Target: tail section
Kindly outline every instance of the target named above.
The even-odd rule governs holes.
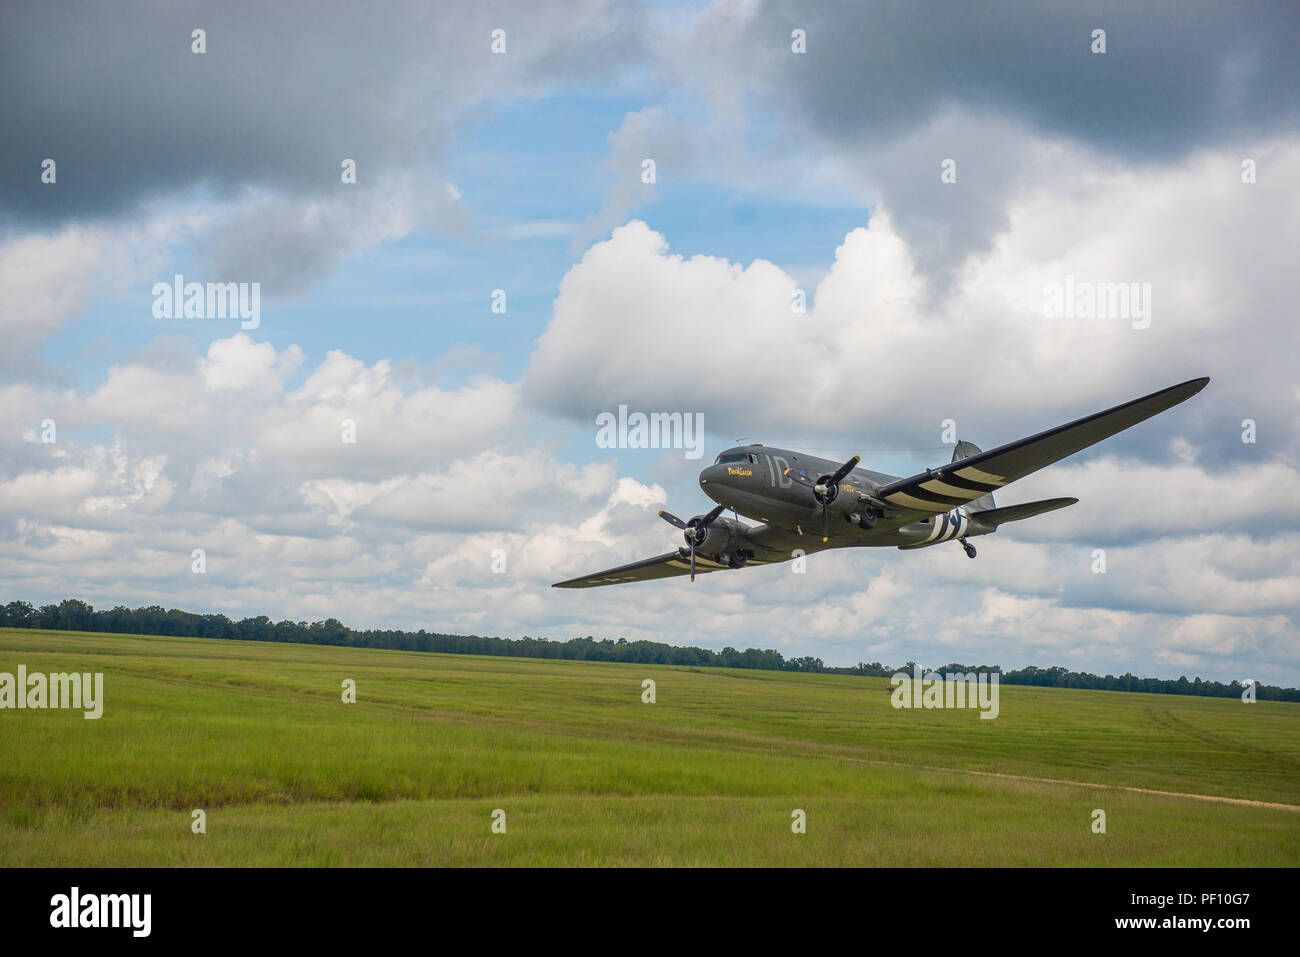
[[[1033,502],[981,511],[977,514],[972,514],[972,522],[987,526],[991,530],[1004,523],[1026,519],[1040,514],[1072,505],[1078,502],[1078,498],[1064,497]]]
[[[959,441],[955,444],[952,460],[954,462],[980,454],[982,449],[967,441]],[[972,501],[966,507],[969,513],[982,512],[987,512],[996,508],[992,493],[988,493]]]

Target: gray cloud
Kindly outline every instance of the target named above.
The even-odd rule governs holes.
[[[1295,45],[1300,29],[1300,7],[1286,0],[1248,5],[1162,2],[1136,4],[1115,0],[1085,4],[1031,0],[993,4],[890,2],[805,5],[773,0],[748,22],[755,41],[778,48],[785,67],[778,92],[827,139],[860,146],[903,137],[952,105],[1016,115],[1040,131],[1073,138],[1129,159],[1169,158],[1228,138],[1294,129],[1300,112],[1294,92],[1300,85],[1300,64]],[[808,31],[808,53],[789,56],[789,31],[797,26]],[[1107,53],[1091,53],[1091,32],[1097,27],[1106,30]]]
[[[919,268],[941,289],[970,253],[981,252],[1004,225],[1007,202],[1033,184],[1061,182],[1078,172],[1075,153],[1125,165],[1168,164],[1201,149],[1235,146],[1247,157],[1264,142],[1300,129],[1300,59],[1295,56],[1300,7],[1285,1],[1251,5],[1105,2],[1085,4],[1023,0],[994,4],[887,2],[813,4],[772,0],[754,8],[717,3],[665,47],[664,81],[710,103],[712,128],[731,129],[739,102],[790,141],[806,138],[804,165],[813,172],[829,153],[846,165],[869,201],[889,207],[901,235],[923,254]],[[743,157],[731,167],[768,162],[767,156],[746,153],[744,136],[733,136],[728,148],[710,153]],[[957,185],[940,185],[938,164],[947,157],[958,161]],[[791,52],[791,30],[807,31],[807,53]],[[1092,30],[1105,29],[1107,53],[1091,53]],[[746,135],[761,133],[755,122]]]
[[[6,133],[0,157],[0,208],[20,222],[44,223],[122,214],[146,199],[200,188],[222,198],[250,185],[288,193],[317,193],[338,184],[341,160],[356,159],[361,179],[388,170],[422,170],[440,154],[455,110],[488,93],[534,93],[550,82],[578,79],[632,56],[639,41],[634,7],[616,17],[605,2],[531,4],[512,9],[473,3],[429,5],[413,1],[385,4],[381,16],[342,2],[330,5],[291,0],[275,4],[194,2],[127,6],[95,4],[6,4],[0,12],[0,117]],[[40,183],[40,163],[48,156],[58,163],[58,182],[52,187]],[[494,57],[489,48],[492,29],[506,29],[508,53]],[[207,53],[191,53],[191,30],[205,29]]]

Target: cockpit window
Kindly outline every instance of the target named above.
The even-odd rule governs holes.
[[[722,453],[717,458],[714,464],[745,463],[756,463],[756,455],[743,453]]]

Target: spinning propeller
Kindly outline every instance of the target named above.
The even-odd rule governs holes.
[[[661,510],[658,514],[671,525],[683,530],[686,542],[690,549],[690,575],[692,583],[695,578],[695,554],[696,546],[705,540],[707,529],[719,516],[724,510],[724,506],[720,505],[705,515],[693,517],[689,522],[684,522],[670,513]]]
[[[805,470],[795,472],[787,468],[784,474],[795,482],[811,489],[815,498],[822,508],[823,528],[823,543],[828,542],[829,524],[828,506],[838,496],[839,484],[860,461],[860,457],[856,455],[839,467],[833,474],[820,476],[815,482],[809,478]]]

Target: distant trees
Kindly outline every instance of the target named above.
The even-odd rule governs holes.
[[[895,672],[887,668],[878,662],[866,663],[861,662],[847,670],[852,674],[873,677],[887,677]]]
[[[131,610],[121,605],[99,612],[82,600],[71,598],[36,608],[24,601],[11,601],[0,607],[0,626],[9,627],[352,646],[429,652],[707,667],[721,667],[886,677],[898,672],[913,673],[917,663],[909,661],[895,670],[876,661],[848,667],[827,667],[820,658],[808,656],[787,659],[775,650],[725,648],[720,652],[693,646],[675,646],[652,641],[585,637],[557,641],[527,636],[517,639],[377,629],[354,630],[333,618],[315,622],[273,621],[265,615],[235,621],[223,614],[196,614],[154,605]],[[1131,674],[1099,676],[1058,667],[1030,667],[1004,672],[997,666],[950,663],[934,671],[946,673],[999,672],[1004,684],[1240,698],[1244,687],[1237,681],[1227,684],[1182,676],[1175,680],[1137,677]],[[1300,690],[1257,684],[1256,695],[1260,700],[1300,701]]]
[[[1131,674],[1098,676],[1090,673],[1067,671],[1064,667],[1040,668],[1030,666],[1023,669],[1003,673],[1002,683],[1011,684],[1134,692],[1158,693],[1222,697],[1240,697],[1244,689],[1243,685],[1235,680],[1229,684],[1204,680],[1198,677],[1193,682],[1182,676],[1176,680],[1137,677]],[[1257,685],[1257,697],[1266,700],[1300,700],[1300,691],[1272,686]]]
[[[23,601],[12,601],[5,605],[1,614],[5,624],[10,627],[35,627],[31,624],[35,611],[31,604]]]

